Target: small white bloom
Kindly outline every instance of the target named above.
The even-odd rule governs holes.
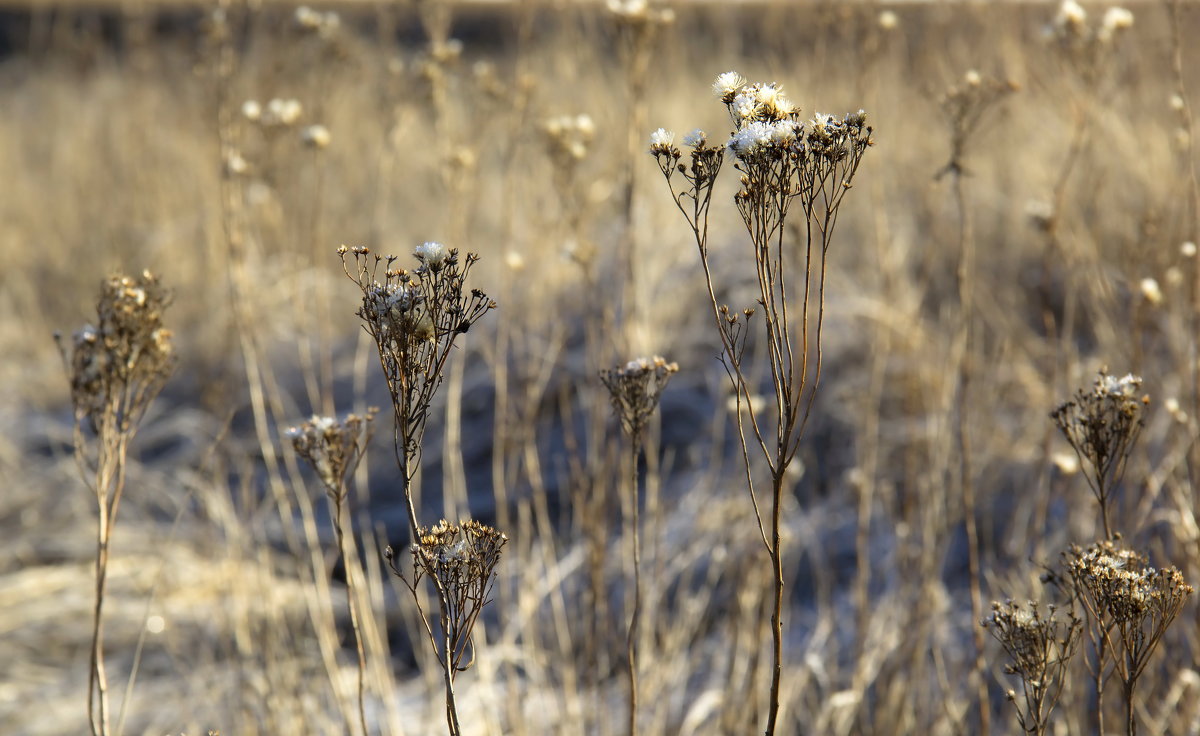
[[[428,241],[418,246],[415,250],[415,255],[419,259],[426,265],[432,268],[440,266],[447,256],[449,252],[445,245],[434,241]]]
[[[975,69],[971,69],[966,73],[964,78],[967,85],[972,87],[976,87],[980,86],[982,82],[982,78],[979,72]]]
[[[1055,22],[1059,27],[1072,26],[1079,26],[1086,22],[1087,14],[1083,7],[1075,0],[1064,0],[1059,9]]]
[[[758,97],[755,89],[751,89],[742,91],[737,94],[732,101],[732,109],[735,116],[740,120],[750,120],[758,117],[759,107]]]
[[[706,135],[702,129],[695,129],[686,135],[683,139],[683,143],[688,146],[693,148],[703,146],[706,142]]]
[[[253,99],[249,99],[244,102],[241,107],[241,113],[246,120],[257,121],[261,118],[262,108],[259,102]]]
[[[1134,19],[1132,12],[1127,9],[1119,7],[1110,7],[1103,17],[1102,28],[1111,32],[1128,28],[1133,25]]]
[[[1187,258],[1191,258],[1195,256],[1197,252],[1197,247],[1195,243],[1188,240],[1181,245],[1180,250],[1181,255]]]
[[[574,122],[576,130],[587,139],[591,139],[594,135],[596,130],[594,121],[588,114],[581,114],[576,117]]]
[[[724,98],[731,97],[737,94],[746,83],[746,81],[741,75],[734,71],[729,71],[718,75],[713,84],[713,93],[719,98]]]
[[[673,147],[674,141],[674,133],[665,129],[660,127],[651,134],[650,139],[650,151],[653,153],[669,153]]]
[[[881,28],[886,31],[889,31],[897,27],[898,23],[898,15],[893,11],[889,10],[885,10],[878,15],[878,23]]]
[[[1180,94],[1172,94],[1169,100],[1169,105],[1172,110],[1179,112],[1183,111],[1185,108],[1185,100]]]
[[[1159,305],[1163,300],[1163,293],[1156,279],[1147,277],[1141,280],[1140,287],[1142,294],[1146,301],[1153,305]]]

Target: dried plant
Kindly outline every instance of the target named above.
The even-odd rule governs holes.
[[[1089,632],[1097,655],[1094,675],[1099,686],[1097,707],[1102,730],[1102,688],[1106,655],[1112,658],[1112,670],[1121,681],[1125,708],[1126,734],[1134,736],[1137,730],[1133,700],[1138,681],[1155,650],[1169,627],[1194,589],[1184,581],[1182,573],[1174,567],[1157,569],[1148,565],[1148,558],[1141,553],[1121,546],[1112,540],[1103,540],[1083,549],[1073,545],[1064,555],[1064,563],[1076,596],[1087,613]]]
[[[723,147],[712,147],[704,131],[694,131],[682,141],[691,150],[687,161],[670,132],[660,128],[651,135],[650,149],[692,231],[701,256],[712,311],[723,347],[722,362],[737,397],[737,421],[747,481],[761,537],[772,561],[774,601],[771,617],[773,661],[766,734],[776,733],[783,662],[783,560],[781,520],[788,468],[795,456],[816,396],[822,365],[821,339],[824,317],[824,293],[827,258],[841,205],[868,147],[873,144],[872,131],[862,111],[836,117],[820,114],[805,122],[777,84],[750,84],[734,71],[717,77],[712,89],[728,111],[735,129]],[[712,192],[727,150],[742,184],[733,199],[750,238],[759,289],[758,306],[763,309],[762,332],[768,358],[774,427],[760,423],[754,401],[758,382],[742,366],[753,308],[744,309],[744,320],[718,301],[708,255],[708,217]],[[772,504],[769,535],[763,522],[754,485],[746,424],[771,474]],[[798,224],[787,219],[797,202],[803,215]],[[676,189],[676,173],[684,178],[684,185]],[[799,284],[788,276],[800,273]],[[742,401],[751,409],[743,415]]]
[[[467,277],[478,256],[470,252],[461,261],[457,250],[435,242],[425,242],[413,252],[419,263],[414,269],[393,268],[397,257],[372,255],[366,247],[338,248],[345,272],[362,290],[362,304],[357,313],[376,346],[393,405],[394,421],[393,444],[409,518],[414,567],[411,581],[405,576],[389,545],[385,554],[393,571],[406,583],[417,605],[420,617],[444,671],[447,725],[452,736],[460,733],[452,682],[467,648],[472,650],[470,632],[490,590],[493,570],[506,536],[473,521],[454,526],[444,522],[429,530],[419,525],[411,487],[422,457],[422,439],[434,396],[444,379],[444,370],[457,338],[497,305],[480,290],[466,288]],[[443,645],[439,646],[425,617],[417,585],[425,574],[434,582],[439,601]],[[453,554],[446,552],[456,543]]]
[[[358,705],[360,724],[364,736],[369,734],[366,717],[365,692],[366,659],[356,593],[356,580],[361,578],[362,574],[352,536],[348,536],[348,479],[354,472],[362,458],[370,435],[371,425],[377,410],[372,408],[363,416],[351,414],[340,421],[334,418],[317,416],[288,431],[295,452],[315,470],[324,488],[331,507],[334,529],[346,573],[346,595],[358,660]]]
[[[1011,660],[1004,668],[1005,673],[1019,676],[1022,682],[1021,703],[1017,699],[1017,693],[1010,689],[1006,695],[1016,708],[1022,732],[1041,735],[1047,734],[1050,716],[1063,691],[1068,666],[1078,647],[1080,638],[1081,622],[1073,612],[1068,610],[1065,617],[1060,617],[1058,609],[1051,604],[1044,615],[1037,601],[1030,601],[1023,607],[1010,599],[1004,603],[993,602],[991,615],[980,622],[1003,647]]]
[[[112,276],[102,283],[97,309],[97,324],[82,327],[67,345],[61,335],[55,334],[69,379],[74,410],[74,453],[82,478],[96,497],[98,509],[97,545],[91,655],[88,688],[88,715],[93,736],[111,734],[104,655],[102,616],[113,529],[125,485],[128,448],[146,412],[173,371],[177,360],[170,331],[163,326],[163,313],[172,298],[156,277],[146,270],[140,277]]]
[[[507,539],[507,535],[474,520],[464,520],[456,525],[444,520],[430,528],[421,527],[411,548],[414,567],[410,582],[390,546],[384,552],[391,569],[408,587],[419,607],[421,599],[416,588],[426,576],[435,587],[439,603],[440,642],[422,612],[421,620],[444,673],[447,724],[451,736],[457,736],[461,733],[455,701],[453,684],[456,674],[469,668],[475,659],[473,628],[485,605],[489,602],[495,579],[495,570]]]
[[[601,371],[600,378],[609,392],[614,412],[631,439],[629,465],[631,498],[628,505],[631,511],[630,534],[634,579],[633,605],[627,635],[626,646],[630,701],[628,728],[631,736],[637,733],[638,674],[638,656],[637,643],[640,620],[642,591],[640,535],[640,494],[638,490],[638,458],[646,425],[658,406],[661,395],[672,377],[678,370],[678,365],[659,356],[632,360],[623,367]]]
[[[470,269],[479,257],[471,252],[461,259],[457,250],[435,242],[426,242],[414,252],[420,264],[414,269],[393,268],[398,257],[373,255],[366,247],[338,248],[344,270],[362,291],[362,304],[357,313],[366,331],[374,339],[393,405],[394,415],[394,453],[401,472],[411,531],[414,539],[419,526],[411,487],[421,459],[421,444],[433,397],[444,379],[444,369],[457,339],[496,304],[478,289],[467,289],[466,284]]]
[[[1074,398],[1062,404],[1052,412],[1051,417],[1079,457],[1084,476],[1100,507],[1105,539],[1113,537],[1109,503],[1112,492],[1122,475],[1130,452],[1144,424],[1141,417],[1143,406],[1149,402],[1148,397],[1137,397],[1143,379],[1129,374],[1118,379],[1102,371],[1090,389],[1080,389]]]

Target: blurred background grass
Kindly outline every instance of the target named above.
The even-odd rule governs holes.
[[[84,729],[94,512],[71,459],[69,394],[51,334],[86,322],[101,278],[115,270],[153,269],[176,293],[167,321],[176,330],[182,365],[144,423],[116,535],[107,625],[116,704],[135,658],[141,665],[129,705],[129,733],[335,733],[354,678],[351,648],[337,570],[319,495],[291,459],[281,430],[311,414],[386,404],[386,393],[354,315],[356,295],[333,251],[341,242],[404,255],[429,238],[482,254],[474,279],[501,307],[467,335],[428,434],[420,513],[431,522],[450,506],[496,523],[512,537],[476,667],[459,678],[468,733],[606,733],[625,702],[620,667],[623,548],[616,523],[619,443],[596,371],[650,351],[680,362],[645,474],[658,505],[645,534],[654,623],[644,679],[647,733],[752,733],[765,694],[764,559],[739,467],[697,254],[643,143],[651,128],[704,129],[719,141],[730,124],[708,86],[724,70],[781,84],[806,113],[866,109],[877,135],[842,214],[827,293],[826,370],[786,520],[789,537],[785,733],[976,733],[973,630],[953,419],[958,215],[945,177],[950,141],[939,99],[970,70],[1019,83],[968,144],[965,183],[977,248],[976,325],[970,407],[984,596],[1041,597],[1039,574],[1067,543],[1096,539],[1095,504],[1051,428],[1047,412],[1102,368],[1140,373],[1154,403],[1118,501],[1120,529],[1155,560],[1199,580],[1194,510],[1196,263],[1180,251],[1196,232],[1165,4],[1134,3],[1136,23],[1082,80],[1045,38],[1054,4],[681,3],[650,47],[642,121],[631,106],[618,27],[603,5],[566,3],[453,4],[419,3],[337,5],[341,26],[328,37],[296,31],[291,6],[228,4],[222,37],[207,8],[189,5],[9,5],[0,18],[0,255],[6,265],[0,292],[2,532],[0,563],[0,732],[73,735]],[[385,422],[355,491],[356,523],[374,570],[369,603],[391,646],[376,641],[372,718],[383,732],[439,733],[438,673],[415,640],[412,604],[378,573],[378,548],[407,544]],[[1187,609],[1141,689],[1148,733],[1200,733],[1195,606]],[[712,242],[723,302],[749,306],[753,273],[727,170],[714,203]],[[597,130],[585,156],[569,166],[548,154],[544,120],[587,113]],[[244,100],[298,99],[298,124],[269,132],[241,116]],[[1016,734],[998,649],[988,642],[993,731]],[[1068,175],[1053,237],[1032,216],[1047,210],[1079,129],[1084,152]],[[1061,706],[1077,724],[1090,705],[1080,681]],[[319,123],[332,134],[328,148],[305,147],[300,129]],[[1195,4],[1182,5],[1182,38],[1199,31]],[[635,244],[632,285],[619,261],[625,243]],[[1184,41],[1183,70],[1194,70],[1200,51]],[[1163,298],[1148,299],[1144,278],[1155,278]],[[633,210],[620,196],[632,170]]]

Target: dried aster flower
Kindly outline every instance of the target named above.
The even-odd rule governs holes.
[[[1096,655],[1092,670],[1097,689],[1098,699],[1102,701],[1106,659],[1112,658],[1114,671],[1122,683],[1128,734],[1136,733],[1133,698],[1138,680],[1158,645],[1194,590],[1175,567],[1159,569],[1149,566],[1147,557],[1140,552],[1120,546],[1117,541],[1107,539],[1083,548],[1074,545],[1064,553],[1064,563],[1075,595],[1087,613],[1089,632]]]
[[[1109,501],[1112,490],[1119,481],[1131,450],[1144,424],[1141,416],[1143,407],[1149,401],[1148,397],[1137,398],[1142,384],[1141,378],[1129,374],[1120,378],[1108,375],[1102,371],[1090,389],[1080,389],[1074,398],[1062,404],[1052,412],[1051,418],[1080,458],[1083,473],[1101,508],[1101,515],[1106,538],[1113,534],[1109,518]]]
[[[474,658],[472,630],[484,606],[489,602],[496,576],[495,571],[508,536],[491,527],[469,519],[454,525],[444,519],[434,526],[418,528],[417,542],[410,547],[415,570],[410,584],[402,571],[391,547],[385,549],[385,556],[393,570],[410,588],[419,604],[416,588],[422,578],[429,578],[437,591],[440,607],[439,618],[442,634],[441,643],[430,637],[435,653],[444,660],[451,681],[456,673],[469,667]]]
[[[1004,603],[993,602],[991,614],[981,623],[1003,647],[1010,659],[1003,669],[1007,674],[1020,676],[1022,684],[1022,700],[1018,702],[1013,691],[1009,690],[1009,698],[1014,704],[1023,733],[1043,734],[1047,732],[1050,715],[1063,690],[1067,668],[1077,649],[1080,638],[1081,621],[1069,610],[1064,618],[1052,604],[1044,614],[1036,601],[1029,601],[1025,607],[1011,600]]]
[[[631,361],[622,367],[601,371],[600,378],[610,393],[610,398],[615,412],[627,432],[634,437],[639,437],[650,417],[657,408],[662,392],[678,369],[678,365],[659,356],[651,358],[641,358]]]
[[[394,448],[403,476],[406,500],[409,508],[410,530],[415,532],[418,525],[409,487],[419,462],[423,433],[433,397],[443,380],[443,369],[459,336],[497,305],[484,292],[466,287],[469,271],[479,257],[471,252],[461,259],[458,250],[436,243],[425,243],[414,251],[419,264],[410,270],[396,267],[397,257],[373,255],[366,247],[338,248],[346,274],[363,292],[358,314],[366,331],[374,339],[393,404],[396,427]]]
[[[350,414],[340,421],[332,417],[314,416],[297,427],[290,428],[287,433],[297,454],[316,471],[328,494],[336,501],[344,494],[346,478],[353,473],[364,453],[373,420],[377,410],[371,407],[365,415]]]
[[[173,371],[177,361],[170,331],[163,326],[163,313],[170,302],[170,295],[155,276],[146,270],[141,276],[112,276],[103,282],[97,306],[97,323],[79,329],[68,344],[58,333],[55,337],[68,375],[74,415],[74,453],[84,480],[96,498],[98,513],[95,601],[93,610],[92,643],[88,693],[88,715],[93,734],[110,734],[106,676],[101,621],[106,588],[110,541],[124,487],[127,452],[143,416]]]
[[[103,282],[97,309],[97,326],[86,325],[75,333],[69,346],[56,334],[71,383],[71,393],[77,421],[87,421],[95,434],[131,432],[173,371],[177,360],[172,341],[172,334],[162,323],[163,312],[170,302],[170,295],[155,276],[146,270],[140,277],[114,276]]]

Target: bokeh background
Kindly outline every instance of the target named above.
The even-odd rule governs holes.
[[[621,501],[626,445],[596,374],[642,354],[678,361],[641,469],[647,602],[643,615],[642,726],[646,734],[746,734],[761,731],[769,663],[770,571],[748,495],[702,272],[693,239],[647,149],[650,130],[702,128],[720,142],[732,126],[710,83],[731,68],[753,81],[777,81],[807,115],[865,109],[877,133],[845,203],[829,259],[822,383],[785,504],[787,603],[783,734],[948,734],[1017,733],[999,644],[979,637],[979,601],[973,607],[964,485],[973,493],[981,601],[1056,597],[1039,579],[1066,546],[1098,538],[1096,504],[1048,413],[1102,370],[1143,376],[1148,422],[1117,495],[1117,527],[1154,562],[1200,581],[1195,503],[1197,388],[1197,198],[1189,110],[1197,98],[1200,10],[1194,3],[1133,2],[1134,25],[1084,50],[1063,48],[1052,3],[677,2],[649,7],[563,2],[339,2],[305,12],[281,2],[6,3],[0,11],[0,427],[0,733],[73,734],[84,732],[96,511],[72,458],[70,392],[53,336],[92,320],[101,278],[150,268],[175,292],[166,322],[175,331],[181,364],[140,429],[115,535],[106,624],[114,706],[125,709],[125,733],[338,734],[357,682],[341,569],[319,484],[295,459],[283,431],[308,417],[389,405],[372,347],[355,318],[359,295],[334,252],[340,243],[403,257],[427,239],[481,254],[471,278],[500,305],[462,338],[427,430],[418,512],[426,522],[473,514],[511,537],[480,636],[477,661],[457,682],[465,734],[609,734],[624,723],[628,545]],[[385,410],[351,498],[367,570],[369,717],[378,734],[436,734],[443,730],[440,672],[420,636],[413,600],[382,564],[380,549],[409,544]],[[1200,733],[1197,618],[1190,604],[1140,684],[1138,712],[1145,733]],[[739,310],[755,300],[752,256],[733,202],[737,172],[725,169],[709,223],[717,298]],[[975,87],[993,89],[960,153],[962,201],[956,200],[951,103]],[[1091,704],[1081,665],[1058,710],[1059,733],[1084,733]],[[969,251],[971,311],[960,310],[960,262]],[[1088,29],[1100,29],[1108,3],[1086,3]]]

